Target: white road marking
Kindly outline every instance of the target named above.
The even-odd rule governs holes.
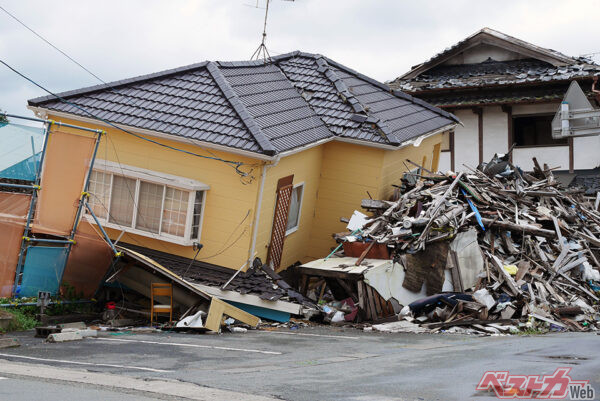
[[[350,339],[357,340],[361,338],[359,337],[348,336],[328,335],[315,334],[305,333],[295,333],[291,332],[275,331],[268,331],[266,330],[262,331],[262,330],[259,332],[264,332],[269,333],[286,335],[301,336],[323,337],[330,338],[337,338]]]
[[[164,372],[171,372],[168,370],[156,369],[144,367],[131,366],[111,364],[95,363],[84,362],[55,359],[42,358],[32,357],[10,354],[6,354],[0,353],[0,356],[5,357],[13,358],[17,358],[40,361],[61,363],[70,364],[91,366],[120,368],[131,369],[163,373]]]
[[[185,347],[200,348],[212,349],[229,351],[233,351],[253,353],[257,353],[273,355],[282,355],[282,352],[270,351],[251,349],[236,348],[228,347],[214,346],[194,344],[178,343],[164,342],[141,340],[113,339],[114,338],[100,338],[95,341],[106,341],[129,342],[134,342],[147,344],[166,345]]]
[[[4,380],[9,378],[4,377],[0,377],[0,380]]]

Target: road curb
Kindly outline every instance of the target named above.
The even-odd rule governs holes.
[[[206,401],[218,399],[226,399],[240,401],[271,401],[276,399],[273,398],[205,387],[190,383],[169,381],[158,379],[149,380],[118,375],[91,372],[38,364],[16,363],[0,358],[0,374],[29,377],[60,381],[80,383],[103,387],[139,391],[184,398],[186,399]]]

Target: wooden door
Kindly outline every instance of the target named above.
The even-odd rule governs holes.
[[[271,240],[269,246],[267,260],[267,264],[275,270],[280,267],[287,225],[289,209],[293,187],[293,175],[291,175],[286,177],[279,179],[277,186],[277,196],[272,229]]]

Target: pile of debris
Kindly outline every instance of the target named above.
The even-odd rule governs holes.
[[[530,175],[512,165],[506,156],[495,156],[493,160],[468,173],[420,176],[415,180],[404,180],[404,192],[394,201],[364,200],[361,206],[374,214],[351,233],[335,234],[347,250],[352,242],[362,243],[364,249],[356,265],[364,264],[363,259],[384,248],[395,264],[401,265],[404,271],[402,288],[416,293],[426,287],[426,297],[404,305],[399,316],[431,330],[472,331],[495,333],[513,331],[517,329],[571,331],[599,330],[600,326],[599,300],[600,282],[600,214],[594,207],[594,202],[580,192],[562,190],[546,164],[542,169],[534,158],[535,170]],[[453,291],[448,293],[445,281],[451,281]]]

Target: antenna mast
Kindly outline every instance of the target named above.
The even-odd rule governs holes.
[[[268,14],[269,8],[269,4],[270,0],[266,0],[266,7],[265,11],[264,24],[261,43],[252,55],[251,60],[255,59],[258,60],[261,58],[265,61],[265,64],[271,61],[271,57],[267,49],[266,44],[266,38],[267,34],[266,31]]]

